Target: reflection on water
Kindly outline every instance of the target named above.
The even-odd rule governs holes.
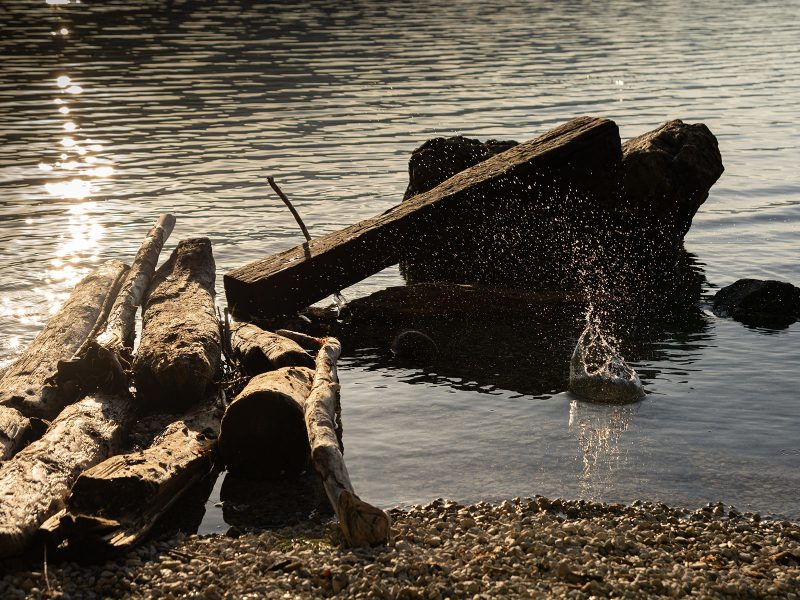
[[[531,493],[700,503],[716,499],[799,516],[793,499],[800,486],[796,434],[800,421],[795,367],[800,361],[800,324],[772,336],[715,318],[697,302],[709,289],[745,276],[800,281],[796,244],[800,209],[796,125],[800,104],[799,22],[795,3],[710,3],[694,6],[689,20],[683,2],[640,3],[448,2],[215,2],[4,0],[0,76],[0,367],[29,342],[77,279],[105,258],[130,259],[155,216],[169,210],[179,215],[174,238],[210,235],[219,273],[303,241],[285,207],[265,191],[265,175],[276,175],[314,234],[326,233],[394,206],[406,188],[408,154],[427,138],[458,134],[485,139],[527,139],[579,113],[615,119],[627,139],[672,118],[704,122],[717,134],[726,171],[697,215],[685,245],[703,264],[704,278],[675,279],[667,293],[610,312],[623,353],[640,375],[649,394],[633,414],[604,412],[579,404],[570,428],[571,398],[563,389],[580,321],[548,327],[512,319],[473,324],[439,343],[446,361],[427,371],[405,369],[390,362],[387,339],[377,336],[342,361],[343,405],[350,472],[364,497],[387,505],[445,495],[472,499]],[[396,267],[344,292],[349,300],[402,281]]]

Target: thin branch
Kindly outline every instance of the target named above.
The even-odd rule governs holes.
[[[273,177],[269,176],[267,179],[272,188],[287,206],[291,212],[302,231],[308,243],[311,241],[311,237],[299,214],[288,199],[275,182]]]

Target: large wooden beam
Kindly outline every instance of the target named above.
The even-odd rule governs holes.
[[[422,230],[433,231],[447,219],[456,218],[461,205],[487,197],[519,198],[531,195],[531,187],[548,180],[576,182],[590,180],[616,168],[621,160],[621,146],[617,125],[612,121],[588,117],[579,117],[549,131],[536,139],[523,143],[455,175],[432,190],[418,195],[380,215],[275,255],[261,259],[227,273],[224,282],[228,303],[235,313],[268,316],[294,312],[398,262],[410,237],[414,237]]]
[[[86,342],[94,337],[105,322],[110,307],[117,295],[128,267],[119,261],[111,260],[97,268],[79,282],[67,300],[25,351],[0,377],[0,404],[17,410],[25,418],[35,417],[52,420],[65,405],[65,399],[52,379],[57,371],[59,361],[70,359]],[[2,428],[0,435],[9,439],[9,449],[18,443],[21,432],[16,425],[20,423],[11,412],[5,411],[5,418],[1,423],[12,425],[13,431]]]

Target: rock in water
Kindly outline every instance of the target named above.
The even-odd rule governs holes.
[[[800,318],[800,288],[789,283],[773,280],[741,279],[719,290],[712,299],[713,310],[716,315],[724,317],[731,317],[748,325],[768,327],[778,329],[787,327]]]
[[[159,268],[153,279],[143,311],[142,337],[133,365],[135,383],[139,395],[150,408],[165,412],[179,412],[204,399],[206,389],[213,380],[221,361],[221,338],[214,307],[215,281],[215,267],[210,240],[206,238],[195,238],[180,241],[168,261]]]
[[[587,320],[587,326],[579,338],[571,359],[570,368],[569,387],[571,391],[582,398],[594,402],[616,404],[625,404],[637,401],[643,398],[645,394],[642,384],[634,369],[627,365],[624,360],[602,335],[596,320],[589,316]]]

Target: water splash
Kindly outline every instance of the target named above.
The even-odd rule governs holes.
[[[586,315],[586,327],[579,338],[571,359],[569,383],[570,390],[577,395],[589,401],[617,404],[624,404],[637,401],[643,398],[645,394],[642,384],[635,370],[627,364],[617,350],[615,340],[609,338],[602,332],[600,319],[596,315],[591,304]]]

